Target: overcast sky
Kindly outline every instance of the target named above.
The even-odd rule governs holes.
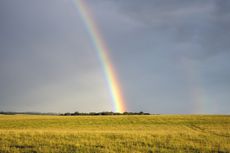
[[[110,55],[121,84],[126,103],[127,111],[142,111],[152,113],[211,113],[230,114],[230,5],[230,0],[109,0],[85,0],[91,11],[105,41],[110,49]],[[112,102],[101,65],[89,34],[76,6],[72,0],[0,0],[0,111],[28,111],[51,112],[69,112],[78,111],[82,112],[101,111],[113,111]]]

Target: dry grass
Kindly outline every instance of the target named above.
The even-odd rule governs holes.
[[[219,153],[230,152],[230,116],[200,115],[160,115],[138,116],[49,116],[27,115],[0,115],[0,152],[3,153],[32,153],[60,153],[84,152],[89,153],[95,152],[106,153],[115,153],[119,152],[130,153],[140,153],[163,152],[167,153],[174,152],[205,152],[217,152]]]

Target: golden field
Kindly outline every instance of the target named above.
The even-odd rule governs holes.
[[[0,153],[80,153],[144,153],[163,152],[168,153],[172,152],[203,153],[225,153],[230,152],[230,116],[226,115],[129,115],[99,116],[55,116],[33,115],[0,115]]]

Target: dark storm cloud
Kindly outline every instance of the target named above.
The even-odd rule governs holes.
[[[230,111],[226,108],[221,107],[228,102],[229,97],[227,93],[230,90],[228,85],[229,79],[228,67],[230,63],[227,59],[230,57],[229,52],[229,25],[228,15],[229,1],[207,0],[201,1],[197,0],[193,1],[175,0],[124,0],[91,0],[94,14],[111,49],[112,57],[119,72],[127,99],[128,108],[136,110],[140,109],[158,112],[177,113],[175,112],[186,113],[193,112],[195,103],[200,103],[195,101],[195,98],[207,100],[206,109],[210,112],[218,112],[213,106],[220,106],[221,112],[225,113]],[[193,92],[197,89],[204,92],[199,95],[204,97],[194,97]],[[221,94],[223,96],[220,102],[218,100]],[[148,108],[144,107],[148,104]]]
[[[215,4],[215,9],[213,10],[212,17],[209,30],[206,34],[205,36],[204,46],[208,48],[206,49],[211,51],[210,52],[216,53],[221,52],[229,52],[230,50],[230,45],[229,41],[230,35],[230,19],[229,21],[230,15],[230,11],[229,9],[230,5],[230,1],[226,0],[218,1],[216,0],[214,4]]]
[[[203,99],[204,109],[194,111],[200,113],[229,113],[229,106],[230,76],[229,71],[230,63],[229,42],[229,14],[230,2],[226,0],[195,0],[191,1],[185,0],[86,0],[87,5],[92,14],[98,28],[108,47],[111,59],[120,81],[125,98],[128,111],[144,111],[154,113],[193,113],[197,103],[196,99]],[[46,111],[111,111],[112,105],[102,68],[88,31],[73,1],[51,0],[1,0],[0,5],[0,110],[31,111],[35,110]],[[197,95],[202,97],[194,97],[193,93],[196,89],[202,92]]]
[[[218,0],[206,1],[202,1],[194,0],[196,1],[173,0],[147,0],[143,1],[137,0],[129,0],[125,1],[113,1],[121,12],[128,17],[129,17],[145,28],[152,29],[152,31],[164,31],[160,37],[166,37],[163,39],[170,39],[171,43],[178,45],[177,50],[181,50],[182,54],[190,58],[197,59],[203,59],[220,53],[229,51],[230,47],[228,38],[230,37],[230,27],[229,12],[230,2],[227,0],[220,1]],[[192,53],[186,49],[188,48],[194,48]]]

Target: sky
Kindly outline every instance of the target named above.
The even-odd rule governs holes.
[[[112,65],[116,72],[125,102],[126,111],[168,114],[230,114],[230,15],[230,0],[195,0],[191,1],[185,0],[85,0],[101,35],[108,47]],[[0,0],[0,111],[25,111],[48,112],[89,112],[110,111],[114,110],[108,84],[96,49],[74,0]]]

